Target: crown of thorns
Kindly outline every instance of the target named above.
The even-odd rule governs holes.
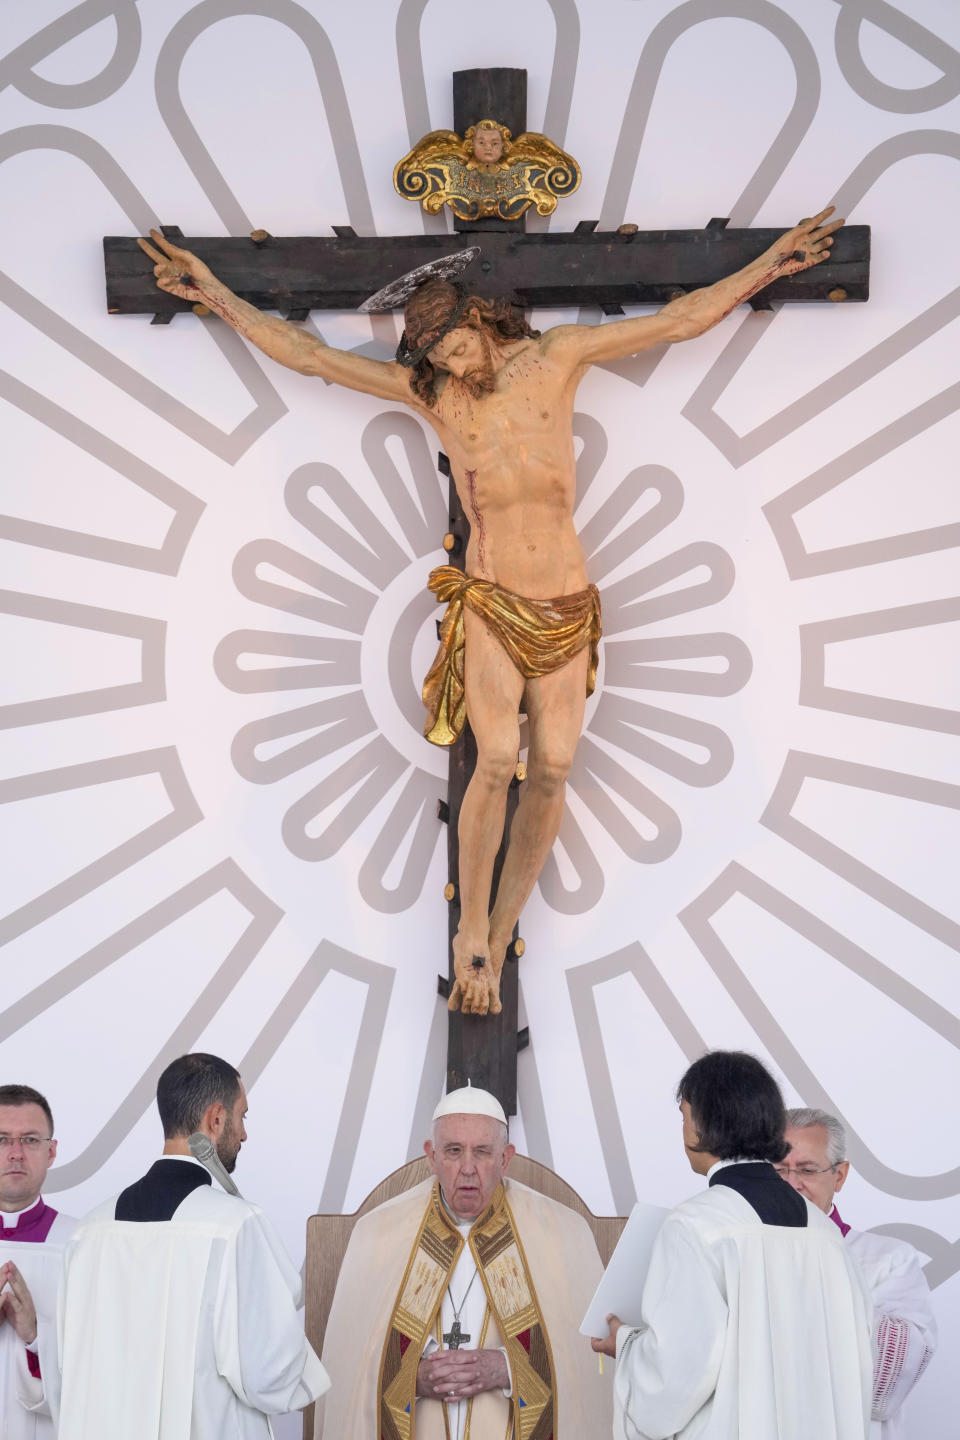
[[[448,334],[459,325],[467,308],[470,297],[462,284],[453,284],[457,296],[457,302],[448,320],[430,331],[426,339],[418,346],[411,349],[407,340],[406,329],[401,335],[395,358],[398,363],[408,368],[413,368],[423,360],[431,350]]]

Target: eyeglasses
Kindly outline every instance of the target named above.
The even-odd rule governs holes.
[[[16,1144],[20,1144],[24,1151],[28,1153],[36,1151],[40,1146],[50,1143],[52,1137],[44,1137],[34,1134],[30,1134],[19,1136],[12,1136],[0,1133],[0,1153]]]
[[[791,1173],[800,1178],[811,1178],[835,1169],[840,1162],[835,1162],[825,1167],[817,1167],[810,1164],[803,1164],[793,1167],[786,1165],[775,1165],[774,1169],[781,1178],[787,1178]]]

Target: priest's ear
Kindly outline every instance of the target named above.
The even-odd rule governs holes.
[[[847,1160],[843,1160],[837,1163],[835,1172],[836,1178],[835,1191],[842,1189],[850,1170],[850,1162]]]
[[[222,1102],[217,1101],[208,1106],[201,1119],[198,1129],[214,1142],[219,1139],[229,1118],[228,1111]]]

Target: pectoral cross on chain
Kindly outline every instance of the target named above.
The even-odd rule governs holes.
[[[454,1321],[450,1332],[443,1335],[443,1340],[448,1349],[457,1350],[461,1345],[469,1343],[471,1335],[462,1333],[458,1317]]]

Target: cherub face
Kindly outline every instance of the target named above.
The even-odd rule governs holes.
[[[476,160],[485,164],[499,163],[503,155],[503,139],[499,130],[490,128],[478,128],[473,138],[473,150]]]

